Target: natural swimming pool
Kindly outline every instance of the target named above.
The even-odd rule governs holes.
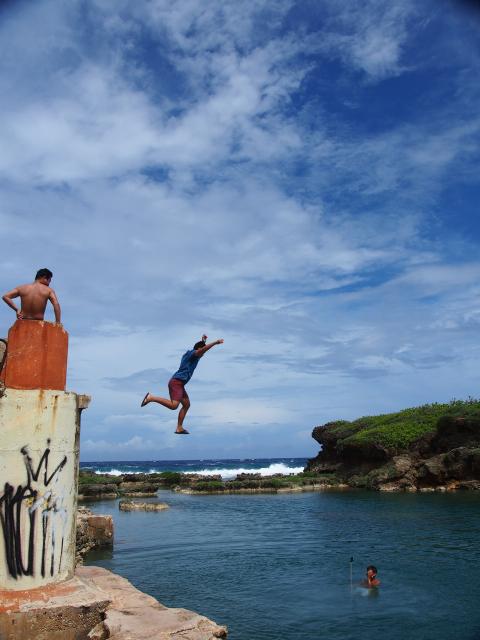
[[[392,494],[358,491],[332,491],[305,494],[192,496],[160,491],[159,499],[172,505],[170,510],[158,513],[121,513],[115,500],[86,505],[99,513],[112,513],[115,521],[115,545],[112,557],[97,555],[88,560],[118,573],[168,606],[189,608],[228,626],[230,640],[308,640],[324,638],[331,640],[368,640],[374,636],[388,640],[473,640],[480,639],[479,581],[478,574],[480,555],[480,495],[475,493],[433,494]],[[382,584],[377,593],[366,594],[365,590],[355,588],[369,563],[377,565]],[[354,589],[350,589],[350,559],[353,555]]]

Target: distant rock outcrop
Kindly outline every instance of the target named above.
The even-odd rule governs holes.
[[[160,511],[164,510],[169,509],[169,505],[165,503],[159,502],[139,502],[128,500],[120,500],[118,506],[121,511]]]
[[[393,414],[363,418],[353,422],[338,421],[316,427],[311,435],[322,447],[320,453],[308,462],[306,470],[333,479],[340,484],[384,491],[408,490],[413,491],[472,489],[480,489],[480,403],[472,400],[464,403],[458,401],[445,405],[430,405]]]

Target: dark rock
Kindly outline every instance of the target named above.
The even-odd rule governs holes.
[[[118,506],[121,511],[160,511],[168,509],[169,505],[165,503],[157,502],[141,502],[126,500],[120,500]]]
[[[120,491],[123,493],[127,492],[131,493],[135,493],[139,492],[144,493],[155,494],[158,489],[158,485],[150,482],[144,481],[134,482],[136,481],[123,481],[119,486]]]
[[[111,516],[94,514],[87,508],[81,507],[77,510],[76,533],[76,553],[77,563],[81,563],[85,555],[90,551],[94,549],[99,549],[112,548],[113,544],[114,536],[113,520]]]
[[[250,480],[259,479],[262,477],[260,473],[241,473],[236,476],[235,480],[238,481]]]
[[[111,499],[117,498],[119,494],[117,488],[117,484],[84,484],[79,486],[79,491],[78,500]]]
[[[431,449],[438,452],[444,452],[461,447],[476,448],[480,447],[480,432],[478,420],[456,417],[444,416],[438,420],[437,431],[431,441]]]

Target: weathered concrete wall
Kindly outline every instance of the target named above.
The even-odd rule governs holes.
[[[26,590],[68,579],[73,576],[75,559],[75,531],[80,419],[81,409],[88,407],[88,397],[62,391],[40,390],[19,390],[6,387],[0,401],[0,590]]]

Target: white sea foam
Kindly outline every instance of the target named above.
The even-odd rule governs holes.
[[[304,467],[290,467],[283,463],[271,463],[268,467],[258,468],[238,468],[230,469],[224,468],[208,469],[204,469],[197,471],[188,471],[183,473],[191,474],[196,473],[207,476],[212,475],[221,475],[223,479],[231,479],[242,473],[254,473],[259,474],[262,476],[268,476],[279,473],[287,475],[297,474],[303,471]]]
[[[119,476],[127,474],[127,473],[132,474],[136,474],[145,473],[141,471],[123,471],[116,469],[112,468],[112,469],[108,471],[104,470],[96,470],[95,473],[99,475],[106,475]]]
[[[206,468],[198,470],[191,470],[177,469],[177,471],[187,474],[199,474],[207,476],[221,475],[223,479],[231,479],[242,473],[258,473],[262,476],[268,476],[280,473],[286,475],[296,474],[303,471],[303,466],[293,467],[283,463],[271,463],[268,467],[256,468],[239,467],[231,469],[219,467],[217,468]],[[95,470],[95,474],[102,475],[120,476],[127,474],[158,473],[160,469],[151,468],[147,471],[120,470],[112,467],[110,470]]]

